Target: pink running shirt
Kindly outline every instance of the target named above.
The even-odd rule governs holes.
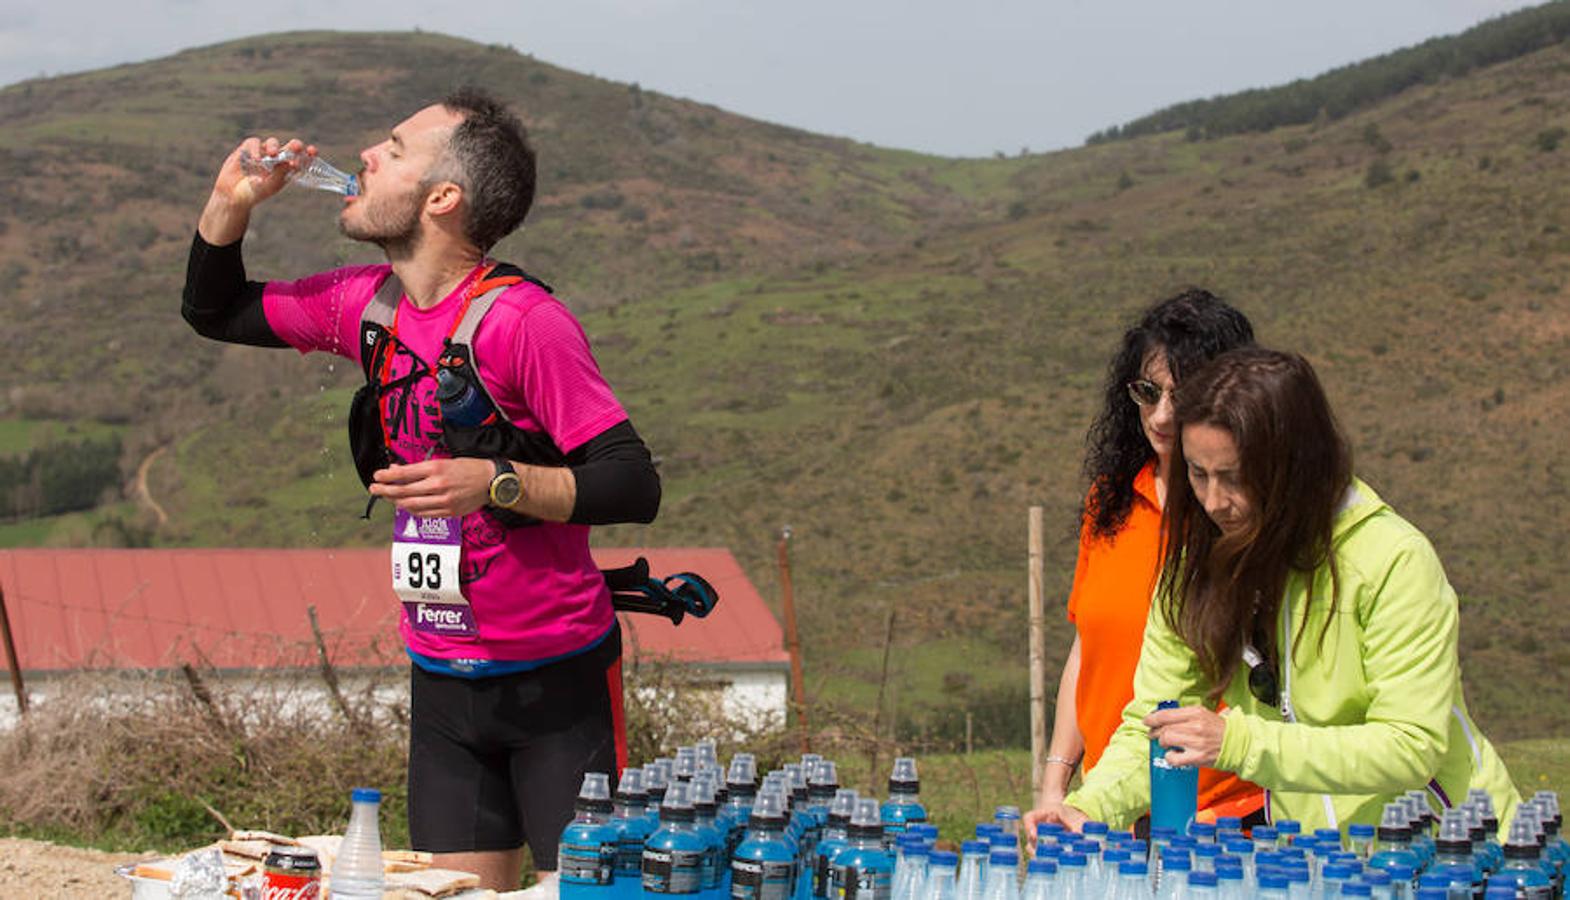
[[[546,660],[582,651],[603,637],[614,621],[609,592],[588,548],[589,526],[550,522],[505,530],[484,509],[464,517],[461,580],[477,621],[479,636],[469,638],[418,632],[401,613],[399,630],[410,651],[436,659]],[[600,373],[580,324],[562,304],[539,287],[525,281],[506,290],[483,320],[474,338],[475,365],[490,392],[516,427],[547,433],[565,454],[628,417]],[[387,265],[341,268],[295,281],[268,281],[263,298],[267,322],[279,337],[300,352],[328,351],[360,364],[360,315],[391,270]],[[437,446],[440,429],[432,370],[476,271],[442,301],[423,311],[402,297],[396,321],[399,348],[390,374],[395,379],[420,367],[427,373],[413,381],[407,399],[394,390],[383,404],[394,457],[407,462],[448,455]]]

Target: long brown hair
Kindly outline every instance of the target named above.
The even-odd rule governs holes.
[[[1351,480],[1351,453],[1312,367],[1300,355],[1247,347],[1225,353],[1185,380],[1173,399],[1178,434],[1174,459],[1181,459],[1183,426],[1203,424],[1225,429],[1237,444],[1242,485],[1251,503],[1249,520],[1233,534],[1223,534],[1206,514],[1182,467],[1169,484],[1163,525],[1165,561],[1157,595],[1167,622],[1195,652],[1214,701],[1220,699],[1238,668],[1244,646],[1251,643],[1272,661],[1281,659],[1275,625],[1289,574],[1294,570],[1308,572],[1328,563],[1331,569],[1330,612],[1335,611],[1335,567],[1331,549],[1334,518]]]

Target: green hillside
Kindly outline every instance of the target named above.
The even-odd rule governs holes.
[[[28,270],[2,287],[29,312],[4,340],[24,378],[9,390],[12,418],[32,421],[56,408],[128,424],[126,473],[152,445],[172,446],[149,470],[150,491],[171,518],[156,529],[123,506],[27,526],[26,540],[148,539],[164,544],[335,544],[380,542],[388,525],[358,522],[359,489],[343,447],[341,413],[351,374],[323,360],[209,346],[187,333],[173,310],[189,233],[212,164],[243,127],[176,96],[253,96],[262,49],[288,59],[293,94],[254,115],[290,123],[313,108],[301,58],[332,59],[334,91],[360,91],[352,126],[316,112],[330,158],[412,103],[430,82],[405,62],[445,53],[534,111],[556,92],[605,104],[604,129],[583,131],[566,102],[532,115],[550,176],[542,215],[501,251],[577,298],[603,367],[662,461],[666,502],[654,526],[598,531],[602,544],[727,544],[772,598],[774,536],[790,523],[809,684],[821,721],[870,726],[889,609],[896,610],[890,693],[900,735],[954,739],[967,710],[985,739],[1018,741],[1025,725],[1025,509],[1048,509],[1048,596],[1061,600],[1071,575],[1082,441],[1116,335],[1139,306],[1191,283],[1216,289],[1249,313],[1265,343],[1306,352],[1321,370],[1354,445],[1359,473],[1433,539],[1463,600],[1463,653],[1473,712],[1493,736],[1524,738],[1570,735],[1570,563],[1563,552],[1570,471],[1558,458],[1570,385],[1570,149],[1542,136],[1570,125],[1570,53],[1563,44],[1402,95],[1338,121],[1200,142],[1162,135],[1007,161],[946,161],[823,139],[550,69],[511,52],[429,36],[287,36],[194,51],[163,61],[0,91],[0,149],[42,174],[5,185],[29,213],[4,212],[0,257]],[[160,112],[183,136],[140,168],[131,143],[116,143],[92,200],[33,184],[68,163],[37,151],[169,132],[130,120],[111,130],[87,96],[165,96]],[[331,238],[321,198],[297,195],[260,214],[248,257],[253,271],[299,271],[365,253]],[[583,196],[615,187],[628,202],[668,215],[667,239]],[[683,124],[680,150],[640,138],[632,98]],[[89,249],[70,261],[28,262],[34,249],[72,236]],[[168,219],[141,253],[128,251],[120,229],[159,215]],[[81,352],[69,364],[39,348],[46,336]],[[1052,667],[1070,644],[1066,626],[1054,617]],[[761,223],[756,244],[747,244],[741,218]]]

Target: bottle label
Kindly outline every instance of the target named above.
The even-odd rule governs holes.
[[[831,896],[833,876],[832,869],[828,856],[821,854],[817,854],[815,861],[811,891],[811,896],[817,900],[825,900]]]
[[[558,869],[560,882],[579,885],[604,886],[612,883],[616,854],[616,844],[564,844],[559,845]]]
[[[738,860],[732,860],[731,900],[789,900],[795,879],[795,865],[789,861]]]
[[[663,894],[696,894],[702,890],[702,851],[644,849],[642,860],[642,885],[645,892]]]
[[[644,849],[643,841],[633,837],[628,837],[618,840],[615,867],[616,877],[620,879],[635,879],[641,876],[642,855]]]
[[[838,900],[890,900],[892,891],[892,873],[884,869],[872,869],[846,865],[835,867],[835,884]]]

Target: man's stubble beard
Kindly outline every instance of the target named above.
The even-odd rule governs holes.
[[[409,255],[418,244],[421,232],[420,209],[424,201],[424,191],[414,190],[406,197],[380,201],[362,202],[361,222],[353,224],[343,219],[339,221],[340,233],[351,239],[376,244],[384,250],[391,260]]]

